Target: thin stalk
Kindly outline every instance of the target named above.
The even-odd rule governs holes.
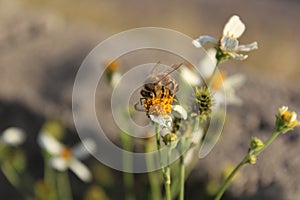
[[[256,153],[256,155],[259,155],[264,149],[268,147],[279,134],[280,134],[282,133],[278,131],[274,131],[270,137],[268,138],[264,144],[263,148],[262,148],[254,153]]]
[[[58,196],[56,186],[56,173],[53,168],[49,165],[47,160],[45,158],[44,163],[45,163],[44,174],[44,180],[47,186],[48,186],[52,189],[54,194],[53,193],[54,199],[58,199]]]
[[[182,156],[181,154],[179,162],[180,168],[180,187],[179,200],[184,200],[184,190],[185,174],[184,158],[183,154]]]
[[[211,75],[209,80],[207,86],[209,89],[211,87],[215,76],[220,63],[221,62],[217,61],[216,65],[213,71],[212,75]]]
[[[171,186],[170,188],[171,182],[171,178],[170,161],[171,153],[171,149],[172,148],[168,147],[167,160],[167,166],[165,168],[164,177],[165,193],[166,200],[171,200]]]
[[[57,175],[57,187],[60,199],[67,200],[72,200],[72,193],[69,179],[68,172],[69,171],[65,171],[63,172],[58,172]]]
[[[171,185],[170,170],[169,161],[171,148],[168,149],[167,160],[168,164],[167,167],[162,167],[161,171],[162,171],[164,183],[165,191],[165,199],[167,200],[171,200],[171,194],[170,183]],[[162,166],[162,159],[160,149],[161,149],[160,136],[159,130],[159,126],[157,123],[155,127],[156,137],[157,149],[158,151],[160,163]]]
[[[242,167],[244,165],[248,163],[249,163],[249,157],[252,155],[258,156],[261,152],[269,146],[273,141],[281,132],[280,132],[276,130],[276,131],[273,132],[271,136],[267,139],[262,148],[256,151],[249,151],[242,161],[240,162],[227,178],[217,193],[217,194],[214,200],[220,200],[223,195],[225,191],[229,185],[232,179],[235,175]]]
[[[152,198],[150,199],[156,200],[160,200],[162,199],[161,195],[160,182],[159,176],[157,172],[151,172],[147,173],[149,181],[150,187],[150,193]],[[146,164],[148,169],[152,169],[153,167],[153,161],[150,156],[147,156],[146,159]],[[152,144],[150,141],[146,141],[145,146],[145,151],[147,152],[151,152],[152,150]]]
[[[1,168],[3,173],[11,184],[16,188],[19,188],[20,180],[19,175],[15,172],[17,171],[14,171],[12,167],[5,163],[4,162]]]
[[[179,173],[181,173],[180,170],[183,170],[184,176],[183,174],[184,178],[182,179],[181,178],[182,176],[179,177],[179,178],[172,180],[171,190],[171,194],[175,197],[178,195],[180,195],[180,191],[182,187],[182,182],[183,180],[183,190],[184,188],[184,184],[185,178],[189,176],[197,162],[199,161],[198,157],[195,156],[193,160],[189,166],[185,166],[184,163],[184,156],[185,154],[183,152],[179,153],[183,156],[182,159],[183,160],[179,160]],[[193,131],[198,129],[198,127],[200,122],[198,117],[193,123],[192,127],[194,127],[194,129]],[[199,155],[199,154],[203,140],[200,140],[199,144],[197,144],[197,149],[195,155]],[[182,162],[182,166],[181,164],[180,162]],[[180,168],[181,167],[183,167],[183,169]],[[188,144],[190,142],[189,140]],[[184,189],[183,192],[184,194]]]
[[[122,132],[120,137],[122,146],[123,147],[125,151],[124,150],[123,161],[123,166],[125,170],[129,170],[132,169],[132,158],[126,151],[131,151],[133,147],[131,137],[126,134],[127,133]],[[134,192],[133,187],[134,189],[134,178],[133,173],[123,172],[123,178],[125,190],[125,199],[128,200],[135,200]]]
[[[228,186],[229,186],[230,182],[232,179],[237,173],[241,168],[244,165],[248,163],[248,156],[246,156],[235,168],[227,178],[217,193],[217,195],[214,200],[220,200]]]
[[[167,200],[171,200],[171,191],[170,187],[171,183],[170,174],[170,167],[168,167],[170,166],[166,167],[164,177],[165,194],[165,199]]]

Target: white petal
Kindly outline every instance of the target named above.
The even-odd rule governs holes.
[[[191,136],[192,140],[191,142],[194,144],[199,144],[202,137],[203,137],[204,133],[204,132],[203,128],[199,127],[195,132],[194,130]]]
[[[236,95],[235,93],[231,93],[233,94],[228,94],[226,97],[227,106],[228,105],[242,105],[243,101],[237,96]]]
[[[239,42],[237,39],[227,36],[223,36],[221,39],[220,44],[221,42],[220,46],[221,44],[220,48],[224,51],[236,51],[238,50]]]
[[[238,60],[244,60],[248,58],[248,55],[239,54],[235,52],[228,52],[228,53],[233,59]]]
[[[280,115],[283,115],[288,109],[288,107],[286,106],[282,106],[281,109],[280,107],[278,111]]]
[[[223,85],[224,91],[226,95],[227,104],[237,105],[241,105],[242,104],[242,100],[237,96],[236,97],[236,92],[235,92],[237,88],[241,87],[242,85],[245,81],[245,76],[241,74],[235,74],[225,79],[225,80],[223,83]]]
[[[72,154],[77,158],[81,160],[86,159],[90,154],[91,153],[95,152],[97,147],[95,141],[90,138],[87,138],[83,140],[82,143],[77,144],[73,147],[72,148]]]
[[[202,76],[204,76],[204,78],[207,78],[211,76],[215,67],[216,63],[216,57],[215,59],[216,54],[216,50],[214,49],[210,49],[205,53],[207,53],[205,57],[199,62],[199,69]]]
[[[221,92],[217,91],[219,92],[214,92],[213,97],[214,104],[213,108],[214,107],[216,106],[217,107],[220,105],[225,105],[226,101],[225,97],[225,93],[223,92]]]
[[[182,106],[178,105],[173,105],[175,106],[172,106],[173,111],[174,111],[179,114],[178,115],[177,117],[181,118],[185,120],[187,119],[187,112],[186,111]]]
[[[289,122],[292,123],[297,120],[297,114],[294,112],[292,112],[292,115]]]
[[[200,48],[202,46],[199,40],[200,39],[196,39],[192,41],[192,42],[195,47]]]
[[[25,141],[26,135],[24,130],[16,127],[10,127],[3,131],[3,134],[1,136],[1,140],[5,143],[12,146],[16,146],[21,144]]]
[[[161,115],[157,116],[153,115],[150,115],[150,119],[154,122],[164,127],[170,128],[172,123],[172,117],[168,115],[163,116]]]
[[[245,26],[243,22],[240,20],[239,16],[234,15],[234,16],[231,17],[224,27],[223,31],[223,35],[226,36],[230,36],[234,38],[238,38],[242,35],[245,30]]]
[[[204,35],[206,36],[201,36],[197,39],[193,40],[193,42],[192,42],[194,46],[198,48],[202,47],[205,43],[209,42],[210,43],[217,44],[218,42],[219,41],[215,38],[210,36]]]
[[[233,75],[228,77],[224,80],[223,85],[225,91],[232,90],[234,90],[238,88],[244,84],[245,80],[246,80],[244,75],[240,74],[235,74]]]
[[[86,182],[90,182],[92,179],[92,175],[90,171],[83,163],[78,160],[74,158],[73,158],[70,163],[69,167],[82,181]]]
[[[121,79],[121,74],[117,72],[116,72],[114,73],[113,73],[110,83],[112,87],[114,87],[118,84]]]
[[[49,160],[49,164],[55,169],[59,171],[63,171],[67,170],[69,164],[68,161],[61,157],[57,156],[58,157],[54,157]]]
[[[55,138],[44,132],[40,132],[38,136],[38,143],[40,146],[40,147],[44,149],[49,153],[53,155],[59,155],[63,148],[63,145],[56,140]]]
[[[252,42],[254,43],[243,45],[239,45],[238,50],[239,51],[251,51],[257,49],[258,49],[258,45],[257,42]]]
[[[193,71],[190,69],[186,67],[185,67],[180,71],[180,75],[183,80],[192,86],[196,86],[200,84],[201,82],[201,80],[198,74],[194,71]]]

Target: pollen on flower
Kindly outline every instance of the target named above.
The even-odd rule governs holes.
[[[156,97],[147,99],[143,102],[143,106],[145,107],[147,115],[154,115],[156,116],[161,115],[165,115],[169,114],[172,110],[172,106],[174,98],[174,95],[169,95],[171,96],[163,97]]]
[[[68,147],[67,147],[63,148],[63,150],[61,152],[61,157],[67,160],[69,160],[72,156],[71,149]]]
[[[282,119],[289,123],[290,123],[290,125],[294,127],[298,125],[297,116],[298,115],[294,112],[292,112],[288,110],[282,115]]]

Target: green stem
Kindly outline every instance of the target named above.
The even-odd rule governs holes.
[[[150,199],[156,200],[160,200],[162,199],[161,195],[160,186],[160,181],[159,176],[157,172],[150,172],[149,171],[148,176],[150,187],[150,193],[152,198]],[[146,163],[148,170],[153,169],[153,161],[150,156],[146,156]],[[145,150],[146,152],[150,152],[154,149],[152,149],[152,144],[150,141],[146,141],[145,146]]]
[[[17,189],[19,188],[20,180],[19,176],[16,172],[12,167],[5,163],[3,163],[2,167],[2,171],[3,173],[11,184]]]
[[[170,172],[170,168],[168,165],[165,169],[164,178],[165,194],[165,199],[167,200],[171,200],[171,191],[170,187],[171,183]]]
[[[131,151],[133,147],[131,137],[126,134],[127,133],[122,132],[120,137],[122,146],[126,151],[124,151],[123,158],[123,167],[126,171],[132,169],[132,158],[127,152],[127,151]],[[128,200],[135,200],[134,192],[133,187],[134,189],[134,177],[132,173],[124,172],[123,173],[123,178],[125,190],[125,199]]]
[[[248,154],[236,167],[227,178],[225,181],[222,186],[217,193],[217,194],[214,200],[220,200],[228,186],[229,186],[230,182],[232,179],[237,173],[241,168],[241,167],[247,163],[248,163]]]
[[[164,183],[165,191],[165,199],[167,200],[171,200],[171,191],[170,187],[171,181],[170,174],[169,157],[170,159],[171,148],[168,149],[167,160],[167,167],[162,167],[161,171],[162,171]],[[160,149],[161,149],[160,136],[159,130],[159,126],[157,123],[155,127],[156,136],[157,150],[158,150],[159,158],[161,166],[162,166],[162,159]]]
[[[46,184],[46,185],[50,187],[52,192],[53,192],[53,197],[55,200],[59,198],[58,197],[56,186],[56,173],[54,169],[48,164],[48,160],[46,159],[44,159],[45,166],[44,173],[44,180]]]
[[[209,80],[207,86],[209,89],[211,87],[215,76],[220,63],[221,62],[217,61],[216,65],[213,71],[212,75],[211,75]]]
[[[184,158],[184,157],[182,154],[180,157],[180,162],[179,160],[180,164],[180,187],[179,200],[184,200],[184,189],[185,173]]]
[[[184,154],[182,151],[186,148],[182,147],[180,155],[181,154],[183,157],[183,161],[182,159],[183,165],[179,167],[183,167],[184,176],[184,179],[181,179],[181,175],[179,178],[172,180],[171,191],[172,196],[175,197],[179,194],[182,187],[182,182],[180,181],[185,181],[185,178],[189,176],[196,164],[199,160],[198,156],[200,151],[203,140],[201,139],[197,145],[197,147],[192,147],[197,149],[194,151],[196,152],[194,157],[192,161],[188,166],[184,166]],[[193,126],[194,128],[192,132],[197,130],[199,127],[199,122],[200,124],[199,118],[195,118],[197,119],[193,122],[192,128]],[[190,142],[191,141],[187,141],[188,145]],[[179,172],[181,169],[179,168]],[[190,150],[189,148],[188,152]],[[181,163],[181,160],[179,160],[180,161]],[[181,165],[180,163],[178,164]],[[185,141],[184,143],[186,143]]]
[[[256,151],[249,151],[242,161],[240,162],[225,181],[217,193],[217,194],[214,200],[220,200],[228,186],[229,186],[230,182],[237,172],[240,170],[242,166],[248,163],[249,163],[249,156],[253,155],[257,156],[272,143],[275,138],[282,132],[275,130],[272,134],[266,141],[264,144],[264,146],[260,149]]]
[[[57,175],[57,187],[60,199],[67,200],[72,200],[72,193],[70,184],[69,180],[68,171],[63,171],[65,172],[58,172]]]
[[[166,200],[171,200],[171,186],[170,188],[171,182],[171,176],[170,163],[171,151],[171,147],[168,147],[167,162],[167,167],[166,165],[164,172],[165,170],[164,178],[165,188],[165,192]]]
[[[276,132],[275,130],[269,138],[268,138],[264,144],[263,148],[262,148],[255,152],[255,155],[259,155],[264,149],[268,147],[279,134],[281,134],[281,132],[276,130]]]

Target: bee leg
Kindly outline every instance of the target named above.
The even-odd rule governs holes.
[[[136,102],[134,106],[135,110],[138,111],[144,112],[147,110],[142,106],[141,101],[140,99],[140,102]]]
[[[140,105],[143,105],[145,100],[147,99],[143,98],[140,98]]]
[[[165,91],[165,87],[163,85],[161,88],[162,92],[161,90],[161,98],[164,98]]]

